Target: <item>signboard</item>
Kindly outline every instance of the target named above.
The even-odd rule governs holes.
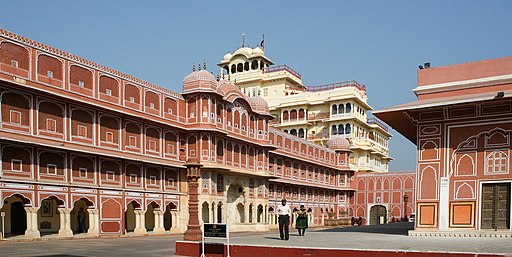
[[[227,225],[225,224],[206,224],[205,222],[204,227],[204,237],[215,238],[227,238]]]
[[[205,245],[204,247],[205,242],[205,238],[217,238],[226,239],[227,241],[227,257],[230,257],[230,247],[229,232],[229,228],[227,224],[215,223],[204,223],[202,226],[202,252],[201,257],[206,257],[205,252]]]

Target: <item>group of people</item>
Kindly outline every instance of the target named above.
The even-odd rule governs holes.
[[[278,220],[280,236],[280,240],[289,240],[289,233],[290,217],[292,213],[290,207],[285,199],[281,200],[281,205],[277,206]],[[299,236],[304,236],[305,232],[308,227],[308,214],[306,210],[304,205],[300,205],[299,211],[294,212],[298,215],[295,222],[295,226],[298,230]]]

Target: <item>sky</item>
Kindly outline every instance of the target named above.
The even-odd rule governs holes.
[[[367,86],[369,103],[375,110],[417,100],[411,89],[416,87],[418,65],[430,61],[432,67],[509,56],[512,50],[512,1],[478,1],[464,0],[420,1],[268,1],[264,0],[252,1],[113,1],[98,0],[78,1],[45,0],[33,1],[18,0],[1,2],[0,27],[181,93],[183,78],[191,71],[192,65],[206,62],[209,70],[218,73],[219,69],[216,65],[228,51],[232,52],[241,46],[244,32],[246,44],[256,46],[265,34],[265,54],[276,64],[286,64],[301,74],[305,85],[317,85],[349,80],[355,80]],[[416,158],[415,145],[393,130],[393,137],[389,142],[390,154],[394,159],[390,165],[389,171],[415,170]]]

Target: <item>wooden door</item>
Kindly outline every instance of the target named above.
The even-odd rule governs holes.
[[[376,205],[370,208],[370,225],[375,225],[380,224],[380,217],[384,217],[384,222],[386,222],[386,207],[385,207],[381,205]]]
[[[501,229],[510,229],[510,183],[498,183],[496,184],[483,184],[482,189],[482,200],[481,223],[481,229],[492,229],[496,230]]]

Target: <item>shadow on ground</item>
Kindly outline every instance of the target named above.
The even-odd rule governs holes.
[[[340,232],[338,233],[347,232],[371,233],[383,234],[402,235],[408,235],[408,231],[414,229],[414,223],[406,222],[398,222],[396,223],[392,223],[380,225],[376,225],[349,227],[342,227],[315,231],[311,231],[310,233],[321,232]]]

